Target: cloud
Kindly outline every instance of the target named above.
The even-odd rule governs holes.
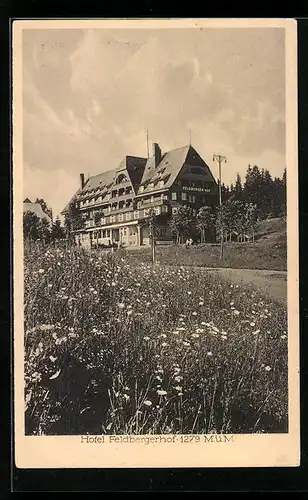
[[[192,142],[207,162],[216,149],[232,158],[230,167],[246,169],[249,162],[267,161],[282,172],[285,143],[284,45],[282,32],[278,30],[214,30],[97,30],[35,30],[24,37],[24,61],[23,84],[24,160],[27,164],[26,172],[31,180],[30,185],[37,185],[33,172],[42,184],[42,190],[48,194],[48,186],[52,184],[52,171],[57,179],[70,184],[71,196],[80,172],[95,174],[113,168],[119,164],[125,154],[146,155],[146,131],[148,127],[150,140],[161,144],[164,151],[189,143],[189,129],[192,129]],[[68,201],[67,192],[62,190],[55,203],[65,205]]]

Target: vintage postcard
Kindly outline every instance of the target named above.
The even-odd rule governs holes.
[[[299,466],[300,462],[299,338],[297,152],[297,25],[293,19],[201,19],[113,20],[22,20],[13,22],[13,159],[14,387],[15,461],[18,468],[229,467]]]

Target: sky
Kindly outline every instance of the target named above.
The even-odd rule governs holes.
[[[235,180],[237,172],[244,178],[249,163],[270,170],[272,176],[281,176],[285,166],[285,50],[284,30],[280,28],[232,28],[104,29],[29,29],[23,31],[23,144],[24,198],[44,198],[56,217],[69,201],[79,186],[79,174],[94,175],[117,167],[125,155],[147,156],[146,131],[148,127],[149,143],[158,142],[164,152],[190,143],[190,129],[192,144],[210,167],[214,176],[218,177],[218,165],[212,161],[213,152],[227,155],[227,163],[222,165],[222,181],[228,184]]]

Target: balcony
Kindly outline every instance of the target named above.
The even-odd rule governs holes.
[[[139,200],[138,203],[138,208],[147,208],[160,206],[164,205],[168,205],[168,199],[154,198],[152,201],[151,199],[145,200]]]

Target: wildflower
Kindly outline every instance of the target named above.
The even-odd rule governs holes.
[[[183,379],[183,377],[179,375],[178,375],[174,377],[174,380],[177,382],[181,382]]]
[[[204,304],[203,300],[202,302],[201,300],[199,303],[200,306],[203,306]]]
[[[51,330],[55,327],[53,326],[55,325],[43,324],[39,326],[39,329],[43,331],[46,331]]]
[[[233,312],[235,316],[236,314],[236,316],[240,314],[241,313],[237,310],[234,310]]]
[[[161,334],[160,337],[166,338],[168,336],[165,334]]]
[[[178,396],[183,396],[183,392],[178,392]]]
[[[223,335],[222,334],[221,339],[226,340],[227,340],[227,336]]]
[[[125,400],[125,401],[129,401],[130,400],[130,396],[126,394],[124,394],[123,397]]]
[[[183,343],[184,346],[190,346],[190,343],[185,341]]]
[[[270,366],[266,366],[265,369],[267,372],[271,371],[271,367]]]
[[[194,311],[192,314],[192,315],[196,316],[197,314],[198,313]]]
[[[282,335],[281,338],[281,339],[285,339],[286,337],[286,335]]]
[[[182,391],[182,387],[181,386],[177,386],[176,385],[175,390],[180,391]]]
[[[208,356],[212,356],[212,352],[210,351],[208,352],[207,353]]]
[[[190,291],[188,291],[187,294],[190,295],[193,293]]]
[[[35,371],[35,372],[32,373],[31,378],[31,379],[33,382],[40,381],[42,377],[41,374]]]
[[[185,329],[185,327],[177,327],[176,330],[180,331],[184,331]]]
[[[52,355],[50,356],[49,357],[50,361],[54,363],[57,359],[57,357],[53,357]]]
[[[163,347],[169,346],[168,345],[168,343],[164,342],[160,345]]]
[[[167,395],[167,392],[164,390],[157,390],[157,394],[161,396]]]
[[[195,333],[194,332],[191,336],[194,338],[199,338],[199,334]]]
[[[120,309],[123,309],[125,306],[125,304],[123,303],[119,303],[117,304]]]
[[[132,314],[133,311],[131,309],[127,311],[127,314],[128,316]]]
[[[258,335],[256,334],[260,333],[260,329],[257,330],[251,333],[253,333],[253,335]]]
[[[44,269],[40,268],[38,272],[41,274],[44,273]]]
[[[150,340],[150,337],[146,336],[142,338],[147,341]]]
[[[254,327],[256,325],[254,324],[256,323],[252,322],[251,321],[250,326]]]
[[[149,400],[145,400],[144,403],[146,406],[152,406],[152,402]]]
[[[203,333],[204,331],[205,330],[201,328],[197,328],[196,331],[196,333]]]

